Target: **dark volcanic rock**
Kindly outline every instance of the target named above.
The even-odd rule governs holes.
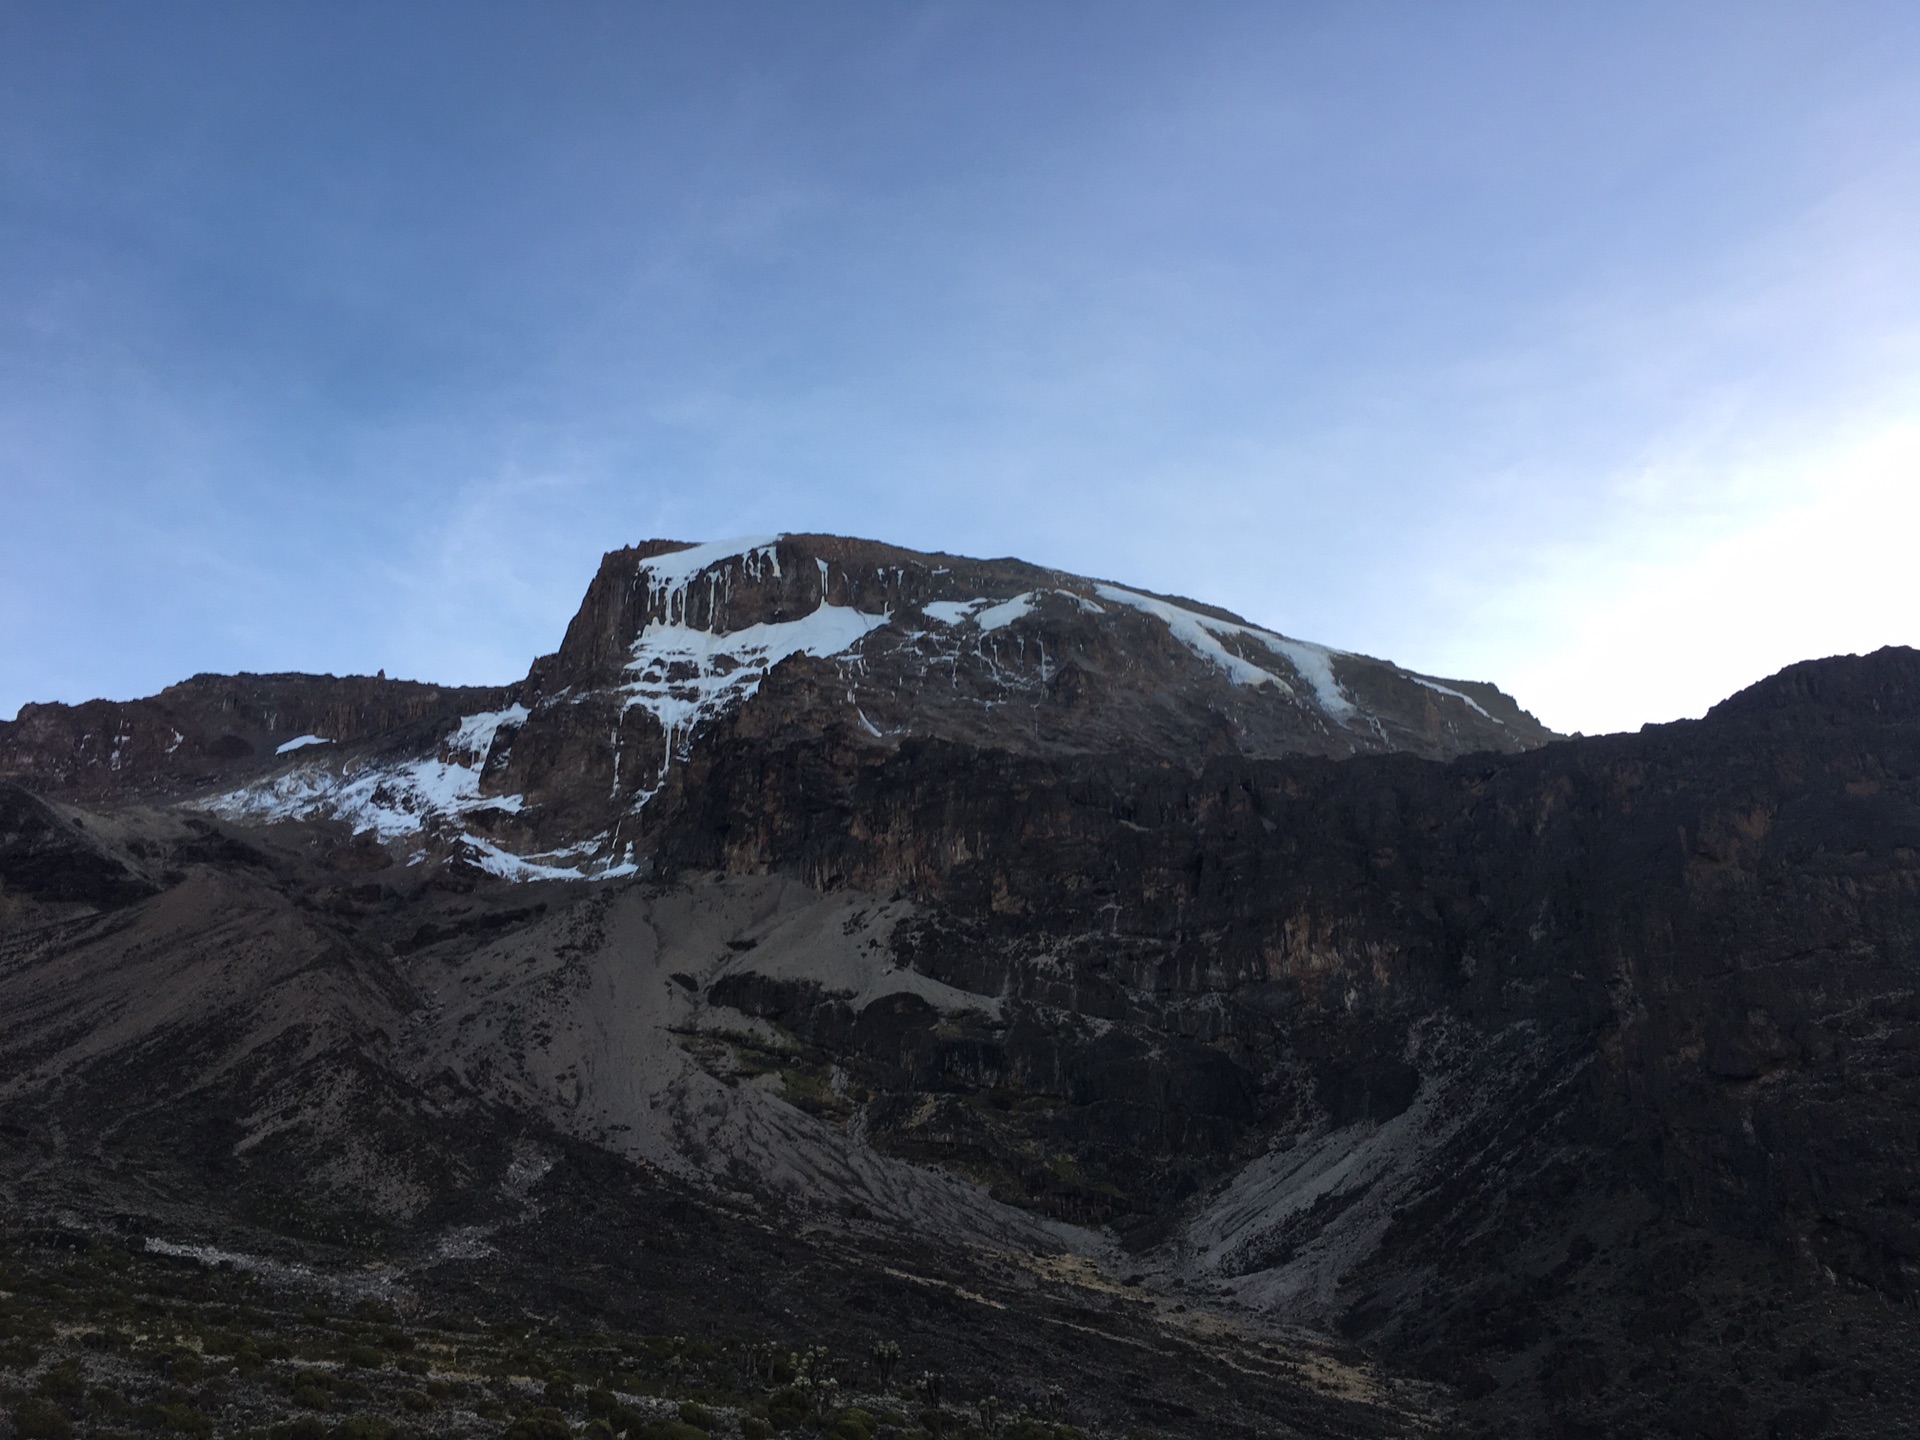
[[[109,907],[130,903],[154,893],[153,887],[90,839],[80,827],[58,815],[51,806],[16,786],[0,784],[0,903],[9,895],[37,902],[72,903]]]
[[[88,798],[173,797],[241,779],[281,764],[274,751],[283,743],[308,735],[345,745],[395,737],[422,726],[442,728],[464,712],[489,709],[503,702],[504,690],[467,687],[444,687],[362,676],[244,675],[199,675],[140,701],[25,705],[13,722],[0,721],[0,776],[46,793]]]
[[[510,1283],[565,1272],[570,1302],[629,1283],[568,1269],[575,1252],[635,1269],[651,1306],[681,1285],[733,1316],[778,1293],[789,1314],[840,1335],[832,1304],[778,1267],[783,1253],[897,1323],[992,1331],[1002,1367],[1072,1335],[1179,1359],[1133,1393],[1102,1379],[1103,1425],[1257,1434],[1272,1421],[1233,1390],[1259,1350],[1307,1327],[1444,1390],[1396,1389],[1337,1348],[1296,1363],[1276,1414],[1312,1433],[1903,1434],[1915,1429],[1920,1273],[1920,654],[1901,649],[1793,666],[1691,722],[1553,744],[1499,693],[1297,644],[1212,611],[1028,567],[791,536],[700,553],[660,543],[610,555],[562,646],[512,692],[392,692],[396,712],[337,719],[338,748],[269,762],[257,723],[217,813],[63,806],[0,790],[0,880],[35,901],[0,930],[0,1108],[18,1143],[0,1166],[9,1206],[41,1214],[139,1212],[284,1236],[372,1235],[431,1254],[461,1225],[494,1226]],[[49,789],[152,795],[188,782],[158,760],[75,772],[38,758]],[[684,1232],[671,1264],[633,1261],[655,1233]],[[1227,1332],[1263,1338],[1229,1354],[1198,1343]]]
[[[1385,662],[1286,639],[1199,602],[1150,595],[1010,560],[976,561],[824,535],[692,547],[661,541],[607,554],[558,652],[537,662],[518,697],[531,711],[514,736],[512,763],[488,777],[489,793],[525,796],[531,830],[548,845],[593,834],[614,853],[634,838],[634,815],[697,750],[700,735],[741,710],[763,731],[841,727],[881,751],[920,737],[1041,755],[1124,754],[1191,765],[1211,755],[1412,753],[1442,758],[1481,749],[1514,752],[1553,737],[1494,686],[1416,676]]]

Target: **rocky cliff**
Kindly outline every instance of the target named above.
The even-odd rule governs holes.
[[[283,676],[199,677],[143,702],[29,707],[0,731],[0,775],[58,795],[196,797],[216,813],[250,821],[337,817],[398,847],[456,853],[509,878],[629,875],[647,866],[648,805],[700,751],[705,737],[740,713],[761,729],[846,730],[880,755],[925,738],[1036,756],[1109,755],[1192,768],[1215,756],[1415,754],[1441,759],[1477,750],[1519,751],[1552,736],[1494,686],[1414,675],[1388,663],[1287,638],[1214,608],[1009,561],[981,562],[820,535],[693,545],[656,541],[607,555],[558,651],[535,662],[524,682],[498,690],[455,690],[380,679]]]
[[[897,1243],[890,1266],[971,1291],[981,1308],[938,1344],[997,1328],[1038,1377],[1062,1317],[1167,1360],[1138,1402],[1104,1394],[1103,1422],[1180,1430],[1733,1435],[1900,1434],[1914,1421],[1920,1121],[1920,654],[1902,649],[1793,666],[1694,722],[1556,743],[1500,693],[1293,641],[1207,607],[1005,562],[971,562],[810,536],[714,547],[645,546],[609,555],[559,650],[504,692],[392,692],[429,710],[364,731],[262,728],[245,774],[129,779],[122,797],[4,734],[0,751],[28,785],[4,806],[0,1107],[22,1142],[0,1173],[9,1201],[266,1236],[353,1234],[393,1255],[426,1255],[474,1223],[552,1261],[515,1168],[536,1152],[577,1180],[542,1201],[573,1215],[616,1164],[709,1208],[716,1255],[758,1253],[754,1217],[804,1216],[840,1264]],[[742,1272],[705,1302],[748,1317],[762,1279]],[[1225,1382],[1284,1341],[1290,1381]],[[831,1327],[831,1303],[786,1291],[783,1303]]]

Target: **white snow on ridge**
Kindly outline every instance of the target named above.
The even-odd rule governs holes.
[[[991,633],[1031,613],[1040,599],[1049,594],[1061,596],[1072,602],[1085,613],[1104,613],[1103,607],[1070,589],[1032,590],[998,602],[987,596],[961,601],[946,600],[929,602],[920,607],[927,617],[944,626],[955,627],[974,619],[983,633]]]
[[[722,588],[722,576],[708,573],[729,561],[738,560],[747,569],[758,574],[770,570],[776,578],[781,574],[776,546],[781,536],[749,537],[703,543],[641,561],[638,570],[648,583],[651,598],[660,604],[670,624],[683,624],[688,610],[688,592],[695,581],[707,574],[710,586]],[[822,563],[823,590],[827,567]]]
[[[987,607],[974,617],[982,633],[991,633],[1007,626],[1031,613],[1039,592],[1027,592]]]
[[[771,562],[775,575],[779,574],[775,547],[783,535],[726,539],[696,544],[689,548],[650,557],[640,562],[640,568],[649,574],[657,586],[681,588],[704,571],[727,560],[757,556]]]
[[[668,735],[668,760],[681,757],[694,728],[719,717],[752,697],[773,667],[796,653],[828,658],[850,654],[869,633],[892,622],[888,614],[869,614],[844,605],[823,604],[810,614],[792,621],[758,624],[722,635],[677,624],[649,626],[634,643],[626,670],[637,677],[625,686],[625,709],[644,708],[653,714]]]
[[[278,820],[321,817],[337,819],[352,825],[356,832],[371,829],[382,840],[414,834],[432,814],[452,818],[483,807],[517,811],[523,802],[521,796],[480,797],[480,769],[500,727],[524,723],[529,711],[518,706],[465,717],[448,738],[444,750],[457,758],[442,761],[439,757],[338,771],[324,764],[307,765],[231,791],[206,803],[207,810],[233,819]]]
[[[328,738],[310,734],[305,734],[279,745],[274,752],[279,756],[314,745],[323,745],[332,743]]]
[[[928,602],[921,607],[927,617],[942,625],[950,627],[956,626],[973,617],[975,613],[992,602],[984,597],[961,601],[940,601]]]
[[[1478,703],[1469,696],[1453,688],[1421,676],[1414,675],[1409,672],[1408,677],[1418,684],[1433,691],[1459,700],[1488,720],[1500,723]]]
[[[1161,620],[1178,641],[1225,672],[1235,683],[1254,686],[1272,683],[1288,694],[1295,690],[1286,678],[1227,650],[1220,642],[1221,635],[1247,638],[1285,660],[1312,689],[1318,706],[1331,717],[1343,721],[1356,714],[1355,707],[1334,675],[1331,661],[1336,652],[1326,647],[1298,641],[1265,630],[1200,614],[1175,604],[1099,582],[1094,589],[1105,600],[1130,607]]]

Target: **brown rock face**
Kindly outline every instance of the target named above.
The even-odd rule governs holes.
[[[337,745],[239,761],[214,808],[83,805],[0,791],[0,1134],[0,1190],[13,1204],[210,1217],[371,1213],[426,1254],[451,1224],[495,1224],[501,1250],[548,1256],[565,1246],[526,1200],[524,1146],[596,1157],[564,1211],[630,1274],[646,1271],[648,1232],[595,1208],[640,1172],[742,1208],[700,1256],[713,1294],[754,1297],[764,1277],[726,1264],[802,1212],[856,1272],[873,1239],[955,1254],[953,1275],[1010,1253],[1108,1267],[1101,1307],[1213,1307],[1252,1335],[1314,1325],[1445,1391],[1418,1425],[1361,1405],[1310,1433],[1907,1434],[1920,1401],[1910,1358],[1920,1327],[1920,653],[1903,649],[1796,665],[1693,722],[1554,744],[1501,694],[1299,644],[1202,607],[1023,566],[793,536],[731,547],[650,546],[609,555],[563,645],[512,692],[391,692],[399,717],[340,710]],[[1271,1434],[1229,1383],[1183,1378],[1156,1429]],[[1053,1337],[1061,1313],[1013,1288],[994,1291],[993,1333]],[[189,783],[147,760],[132,795]],[[80,782],[47,760],[43,787],[71,800]]]
[[[140,701],[25,705],[13,722],[0,721],[0,776],[42,791],[87,798],[175,797],[257,775],[285,763],[275,753],[278,747],[306,735],[344,746],[431,744],[436,730],[466,712],[501,704],[504,690],[469,687],[447,687],[361,676],[340,677],[291,674],[231,676],[199,675]]]
[[[978,561],[829,536],[798,535],[696,546],[657,540],[607,554],[561,644],[514,687],[458,689],[379,679],[289,675],[197,677],[144,701],[25,707],[16,722],[0,723],[0,777],[69,798],[199,798],[233,819],[339,819],[396,846],[462,854],[503,875],[583,876],[651,864],[649,809],[726,723],[757,735],[846,735],[880,755],[928,738],[1031,756],[1120,755],[1194,771],[1216,757],[1403,753],[1441,759],[1481,750],[1515,753],[1552,736],[1492,685],[1420,677],[1385,662],[1294,641],[1197,602],[1156,596],[1011,560]]]
[[[1288,640],[1210,606],[1147,594],[1010,560],[977,561],[828,536],[798,535],[697,547],[657,541],[608,554],[558,652],[537,662],[517,697],[531,712],[513,736],[513,762],[487,778],[488,793],[524,796],[524,845],[545,850],[592,836],[611,857],[645,837],[641,812],[721,720],[738,712],[755,733],[818,733],[841,726],[881,752],[926,737],[1034,755],[1125,754],[1190,768],[1220,754],[1345,756],[1399,751],[1441,759],[1477,750],[1520,751],[1553,737],[1494,686],[1416,676],[1389,663]]]

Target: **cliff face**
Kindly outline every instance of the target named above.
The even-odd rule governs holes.
[[[468,711],[488,709],[502,702],[505,691],[470,687],[446,687],[360,676],[340,677],[290,674],[200,675],[133,702],[92,701],[77,705],[28,704],[12,722],[0,721],[0,777],[48,793],[87,799],[176,798],[250,778],[284,765],[303,737],[340,746],[392,747],[434,742],[435,732]]]
[[[140,1186],[186,1214],[364,1216],[427,1247],[449,1226],[494,1214],[518,1144],[553,1136],[767,1216],[795,1206],[859,1251],[872,1238],[1071,1263],[1166,1317],[1335,1335],[1442,1387],[1417,1423],[1563,1434],[1897,1435],[1913,1421],[1920,1181],[1920,653],[1901,649],[1796,665],[1693,722],[1553,744],[1499,693],[1302,645],[1201,607],[1029,568],[804,537],[695,550],[655,546],[609,555],[564,643],[517,688],[284,758],[192,806],[84,806],[17,793],[0,808],[10,928],[0,933],[0,1106],[67,1160],[14,1157],[0,1177],[17,1199],[57,1180],[107,1214]],[[1393,1434],[1414,1421],[1380,1409],[1329,1428]],[[1262,1422],[1222,1399],[1194,1421],[1253,1432]]]
[[[648,867],[646,811],[720,724],[744,713],[764,731],[846,729],[878,754],[926,738],[1035,756],[1120,755],[1192,769],[1213,756],[1416,754],[1440,759],[1477,750],[1516,751],[1552,737],[1492,685],[1420,677],[1383,662],[1289,639],[1212,608],[1009,561],[974,561],[822,535],[692,546],[656,541],[607,555],[560,647],[507,691],[453,691],[394,682],[301,677],[202,678],[131,706],[31,707],[0,736],[0,774],[67,795],[199,795],[231,817],[285,820],[330,815],[414,850],[456,853],[510,878],[628,875]]]

